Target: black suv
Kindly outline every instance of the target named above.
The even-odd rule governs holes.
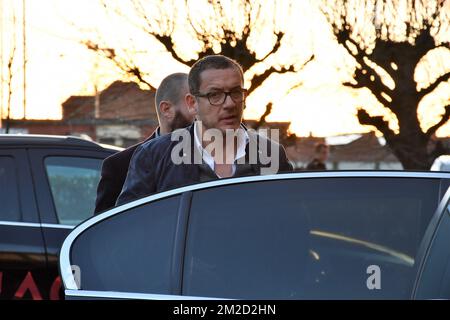
[[[57,269],[57,255],[64,239],[74,226],[92,215],[95,203],[96,189],[100,175],[100,170],[103,159],[121,149],[110,146],[105,146],[75,137],[35,135],[0,135],[0,299],[61,299],[61,283]]]

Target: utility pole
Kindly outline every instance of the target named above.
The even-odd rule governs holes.
[[[94,66],[94,70],[92,73],[94,78],[93,80],[95,97],[94,104],[94,120],[96,124],[98,124],[96,120],[100,118],[100,93],[101,93],[98,89],[97,76],[96,76],[99,65],[98,59],[99,60],[98,56],[96,56]]]
[[[27,118],[26,117],[26,65],[27,61],[26,40],[26,0],[23,0],[22,2],[23,6],[22,9],[23,34],[22,32],[23,38],[23,119]]]
[[[94,104],[94,119],[98,119],[100,116],[100,93],[98,89],[97,84],[94,84],[95,97]]]

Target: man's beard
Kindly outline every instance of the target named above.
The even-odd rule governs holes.
[[[179,110],[175,110],[175,116],[171,124],[170,125],[170,130],[173,131],[177,129],[184,128],[190,125],[193,121],[189,119],[186,118]]]

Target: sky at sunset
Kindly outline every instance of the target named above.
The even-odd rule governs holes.
[[[138,53],[136,60],[149,74],[148,81],[156,87],[165,76],[174,72],[188,72],[188,68],[172,59],[158,42],[124,21],[114,19],[104,11],[97,0],[60,1],[52,0],[26,0],[27,17],[26,35],[27,39],[27,118],[52,119],[61,119],[61,103],[72,95],[92,95],[96,86],[101,90],[116,80],[128,80],[112,64],[96,56],[79,43],[80,39],[100,36],[105,42],[120,46],[133,47]],[[244,116],[250,119],[260,117],[269,101],[274,101],[274,108],[267,121],[291,121],[291,131],[301,136],[312,134],[316,136],[328,136],[346,133],[370,132],[371,128],[360,126],[355,116],[358,106],[364,106],[371,115],[382,115],[389,119],[391,128],[396,129],[397,123],[366,89],[356,90],[343,87],[340,82],[350,80],[354,61],[333,39],[330,29],[311,1],[296,1],[292,17],[283,22],[288,29],[285,46],[277,56],[277,61],[303,63],[313,52],[316,58],[299,73],[287,75],[274,75],[270,78],[248,98]],[[6,112],[7,90],[5,83],[7,59],[15,36],[17,55],[13,64],[12,101],[12,118],[23,118],[22,61],[22,29],[21,0],[1,0],[1,51],[4,83],[0,98],[3,106],[3,118]],[[448,81],[438,87],[435,93],[423,100],[419,109],[419,116],[423,129],[430,127],[438,120],[450,98],[450,85]],[[416,81],[422,86],[450,68],[450,50],[436,50],[419,65],[416,71]],[[254,45],[258,52],[263,52],[272,45],[269,38]],[[178,46],[192,52],[193,43],[187,43],[180,34]],[[450,136],[450,122],[438,131],[438,136]],[[289,92],[290,88],[299,83],[302,85]],[[15,11],[17,16],[15,24],[12,16]],[[202,11],[194,5],[194,10]]]

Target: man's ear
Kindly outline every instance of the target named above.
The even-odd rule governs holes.
[[[163,101],[165,100],[161,101],[159,105],[159,109],[161,114],[165,119],[169,120],[173,118],[175,113],[173,109],[174,109],[172,105],[169,101]]]
[[[188,108],[188,110],[191,115],[196,115],[198,112],[198,106],[197,99],[192,94],[188,93],[185,97],[185,101]]]

